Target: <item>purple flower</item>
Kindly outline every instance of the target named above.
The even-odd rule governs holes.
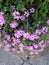
[[[41,30],[37,29],[35,32],[35,34],[40,35],[41,34]]]
[[[29,51],[31,52],[28,54],[33,55],[34,54],[33,51]]]
[[[23,15],[21,15],[20,18],[20,20],[24,21],[25,20],[25,16]]]
[[[19,25],[18,24],[17,22],[14,22],[10,23],[10,25],[11,28],[15,28]]]
[[[30,40],[34,40],[35,38],[34,34],[31,34],[29,38]]]
[[[4,13],[5,12],[0,12],[0,15],[3,15]]]
[[[30,35],[29,39],[32,40],[39,39],[39,36],[34,33]]]
[[[24,31],[22,30],[20,30],[16,32],[15,31],[14,35],[16,38],[20,38],[24,33]]]
[[[38,44],[33,44],[34,48],[38,48]]]
[[[34,13],[35,11],[34,7],[33,9],[32,7],[30,10],[30,13]]]
[[[41,31],[44,35],[48,30],[48,29],[45,25],[45,27],[42,27]]]
[[[4,15],[0,15],[0,26],[4,26],[2,25],[6,23],[6,22],[3,16]]]
[[[11,44],[8,44],[5,46],[5,50],[8,51],[10,50]]]
[[[15,32],[14,35],[16,38],[20,38],[21,36],[19,33]]]
[[[2,44],[0,44],[0,49],[2,46]]]
[[[7,40],[10,40],[10,35],[6,34],[5,37]]]
[[[22,52],[23,54],[24,50],[24,48],[23,50],[24,46],[21,42],[19,45],[20,49],[19,47],[21,53]]]
[[[15,6],[13,5],[11,5],[10,8],[15,9]]]
[[[3,40],[3,43],[6,44],[9,42],[7,40]]]
[[[33,49],[33,46],[29,46],[28,49],[30,51],[34,50]]]
[[[19,20],[20,18],[20,13],[18,11],[14,11],[12,15],[13,16],[15,17],[13,18]]]
[[[16,51],[16,48],[12,48],[12,51]]]
[[[25,17],[28,17],[30,15],[29,12],[30,11],[25,11],[24,14]]]
[[[36,55],[40,54],[39,53],[39,51],[37,50],[33,50],[33,53]]]
[[[26,32],[27,33],[24,33],[23,37],[28,39],[30,37],[30,33]]]
[[[39,51],[40,52],[42,52],[44,49],[44,47],[41,47]]]
[[[48,20],[46,22],[49,26],[49,20]]]

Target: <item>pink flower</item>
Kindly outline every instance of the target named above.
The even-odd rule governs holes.
[[[25,31],[23,30],[19,30],[18,33],[22,35],[24,35]]]
[[[29,38],[30,40],[34,40],[35,38],[34,34],[31,34]]]
[[[33,44],[34,48],[38,48],[38,44]]]
[[[12,51],[16,51],[16,48],[12,48]]]
[[[15,28],[19,25],[18,24],[17,22],[14,22],[10,23],[10,25],[11,28]]]
[[[2,25],[6,23],[6,22],[3,16],[4,15],[0,15],[0,26],[4,26]]]
[[[33,53],[37,55],[39,54],[39,51],[37,50],[33,50]]]
[[[45,45],[44,40],[41,40],[39,44],[38,43],[39,46],[44,48],[45,46],[46,48],[46,43]]]
[[[21,42],[19,45],[20,47],[24,47],[24,46]]]
[[[19,20],[20,18],[20,13],[18,11],[14,11],[12,15],[13,16],[15,17],[13,18]]]
[[[11,45],[14,46],[15,46],[16,42],[14,44],[12,41]]]
[[[29,46],[28,49],[28,50],[32,51],[33,50],[33,46]]]
[[[49,18],[46,22],[49,26]]]
[[[40,35],[41,34],[41,30],[37,29],[35,32],[35,34]]]
[[[16,38],[13,37],[12,39],[15,44],[16,42]]]
[[[3,15],[4,13],[5,12],[0,12],[0,15]]]
[[[13,37],[12,39],[14,43],[20,43],[21,42],[20,39],[17,39]]]
[[[20,39],[16,39],[16,42],[19,43],[21,42]]]
[[[30,10],[30,13],[34,13],[35,11],[34,7],[33,9],[32,7]]]
[[[29,12],[30,11],[25,11],[24,14],[25,17],[28,17],[30,15]]]
[[[42,52],[44,49],[44,47],[41,47],[39,51],[40,52]]]
[[[16,38],[20,38],[22,35],[16,32],[15,31],[14,35]]]
[[[15,9],[15,6],[13,5],[11,5],[10,8]]]
[[[31,52],[28,54],[33,55],[34,54],[33,51],[29,51]]]
[[[10,50],[11,44],[8,44],[5,46],[5,50],[8,51]]]
[[[23,37],[28,39],[30,37],[30,33],[26,32],[27,33],[24,33]]]
[[[5,47],[6,52],[7,51],[10,51],[10,48]]]
[[[20,51],[20,52],[24,53],[24,48],[23,50],[24,46],[21,42],[19,45],[20,49],[19,47]]]
[[[25,20],[25,16],[23,15],[21,15],[20,18],[20,20],[24,21]]]
[[[29,39],[32,40],[39,39],[39,36],[34,33],[30,35]]]
[[[7,48],[11,47],[11,44],[7,44],[6,46]]]
[[[9,42],[7,40],[3,40],[3,43],[6,44]]]
[[[2,46],[2,44],[0,44],[0,49]]]
[[[41,31],[44,35],[48,30],[48,29],[45,25],[45,27],[42,27]]]
[[[10,40],[10,35],[6,34],[5,37],[7,40]]]
[[[16,32],[15,31],[14,35],[16,38],[20,38],[23,34],[24,36],[24,31],[22,30],[20,30]]]
[[[49,45],[49,40],[47,42]]]

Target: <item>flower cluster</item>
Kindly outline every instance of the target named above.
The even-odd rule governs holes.
[[[46,46],[45,40],[42,39],[37,42],[35,42],[37,40],[40,39],[40,38],[42,35],[45,35],[46,32],[48,31],[48,27],[47,26],[42,26],[42,28],[41,29],[36,29],[34,32],[32,32],[32,34],[30,32],[27,32],[24,30],[23,29],[19,29],[17,30],[17,27],[18,27],[19,23],[17,21],[13,21],[13,22],[9,23],[9,25],[10,27],[9,28],[10,28],[10,31],[11,29],[15,32],[12,32],[12,34],[11,35],[7,33],[6,30],[4,30],[4,26],[3,25],[6,25],[7,23],[6,23],[6,20],[4,18],[3,14],[5,14],[3,12],[0,12],[0,26],[1,28],[0,29],[1,31],[0,31],[0,38],[2,38],[3,37],[3,39],[2,42],[0,42],[0,47],[5,46],[5,48],[6,50],[9,51],[11,50],[17,52],[17,53],[26,53],[26,49],[28,52],[29,55],[37,54],[36,55],[43,51],[45,48]],[[15,11],[15,12],[14,11],[12,15],[14,16],[14,19],[16,19],[19,20],[20,19],[20,20],[25,20],[26,17],[28,17],[31,13],[34,13],[35,9],[33,8],[30,9],[30,12],[28,10],[24,12],[24,14],[23,15],[20,15],[20,13],[18,11]],[[49,20],[48,19],[46,23],[49,25]],[[31,45],[29,45],[31,41]],[[27,39],[29,42],[27,42]],[[48,42],[49,43],[49,41]],[[6,23],[6,24],[5,24]],[[2,29],[3,28],[3,29]]]
[[[26,17],[29,17],[30,13],[34,13],[35,11],[34,7],[33,9],[32,7],[29,12],[28,10],[26,11],[25,11],[23,15],[19,15],[21,14],[17,11],[14,11],[12,15],[13,17],[14,15],[14,19],[20,20],[24,21]]]
[[[17,22],[14,22],[10,23],[10,25],[11,28],[15,28],[19,25],[18,24]]]
[[[33,42],[35,39],[39,39],[40,37],[40,35],[45,34],[48,30],[48,28],[46,27],[41,27],[43,28],[39,30],[38,28],[33,34],[31,34],[28,32],[26,32],[23,30],[14,31],[14,36],[12,37],[9,35],[4,31],[3,37],[4,35],[5,38],[2,42],[2,44],[0,44],[0,47],[4,45],[5,45],[5,49],[8,51],[12,50],[13,51],[18,52],[16,53],[20,52],[19,53],[21,52],[22,53],[26,53],[25,49],[27,49],[29,51],[29,55],[38,54],[43,51],[46,46],[45,42],[43,41],[45,40],[41,40],[37,45],[37,43],[33,43]],[[26,42],[26,40],[27,39],[32,41],[32,45],[31,46],[29,45],[30,46],[23,44],[25,42],[26,44],[25,40]],[[23,37],[22,39],[21,41],[21,37]],[[23,41],[23,42],[22,43],[22,41]],[[27,44],[28,44],[29,43],[27,43]]]

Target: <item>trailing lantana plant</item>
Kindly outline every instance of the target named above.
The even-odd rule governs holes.
[[[14,51],[18,53],[22,53],[30,55],[35,55],[33,54],[37,55],[43,51],[47,45],[45,42],[46,41],[48,41],[47,43],[49,43],[49,42],[47,36],[45,35],[49,34],[49,14],[48,16],[49,12],[47,11],[49,11],[48,7],[48,3],[49,3],[47,0],[41,1],[43,0],[38,0],[38,2],[35,0],[17,0],[13,1],[15,0],[10,1],[8,0],[4,0],[6,1],[1,1],[0,6],[0,39],[1,39],[0,43],[0,47],[4,47],[6,51]]]

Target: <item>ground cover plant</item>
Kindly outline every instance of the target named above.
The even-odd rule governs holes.
[[[14,51],[18,53],[22,53],[30,55],[37,55],[42,52],[43,52],[43,51],[47,45],[48,42],[49,44],[49,41],[47,40],[49,40],[47,36],[49,33],[49,0],[0,0],[0,39],[3,41],[0,41],[0,47],[3,47],[4,45],[5,50],[10,51]]]

